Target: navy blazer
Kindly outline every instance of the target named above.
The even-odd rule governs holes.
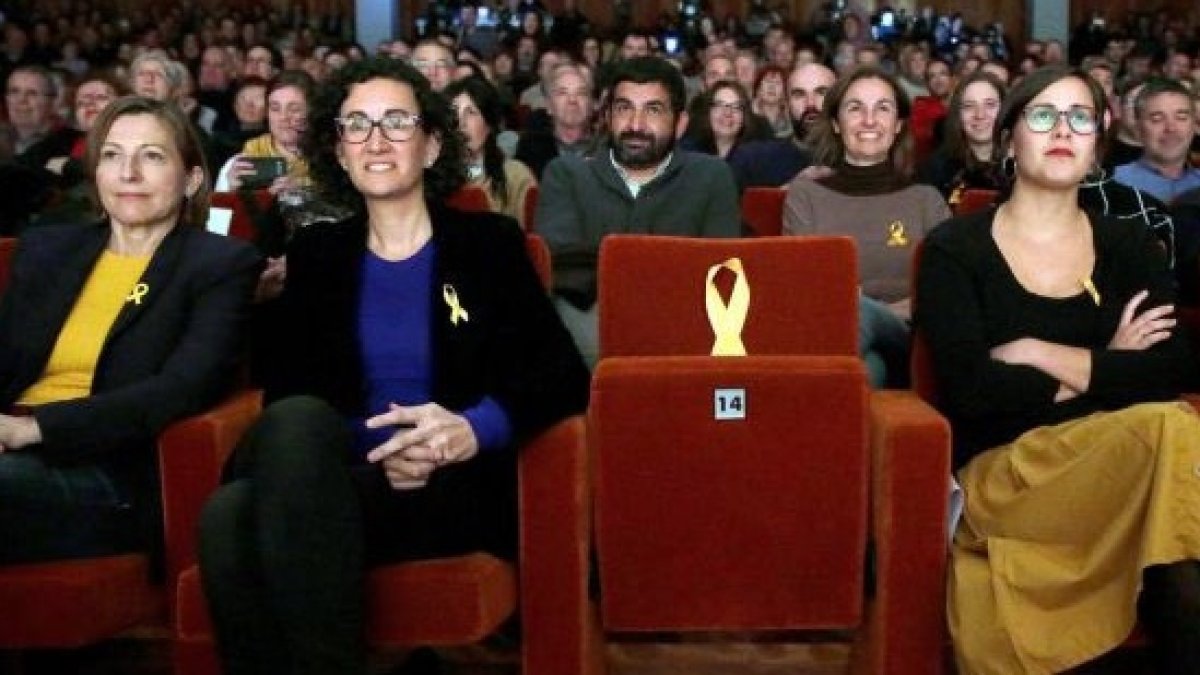
[[[148,545],[161,533],[155,440],[160,431],[172,421],[199,412],[217,402],[234,382],[243,350],[246,321],[260,265],[259,256],[249,244],[182,225],[174,228],[161,242],[141,280],[148,288],[140,303],[127,300],[106,338],[97,364],[90,397],[35,406],[32,413],[40,426],[44,442],[21,451],[40,454],[53,464],[91,463],[107,469],[111,477],[127,490],[142,515]],[[9,408],[42,374],[62,328],[112,231],[105,221],[94,224],[29,228],[18,242],[9,285],[0,303],[0,411]]]
[[[489,395],[507,412],[517,443],[562,419],[586,408],[589,376],[574,343],[561,323],[525,251],[524,236],[511,218],[491,213],[466,213],[430,204],[435,252],[431,331],[433,401],[452,411],[462,411]],[[350,419],[365,414],[366,388],[357,329],[363,255],[367,252],[367,223],[358,216],[338,223],[315,224],[298,232],[289,246],[287,280],[280,302],[276,356],[266,374],[267,399],[272,400],[288,395],[307,394],[322,398]],[[452,285],[469,320],[451,323],[451,311],[442,294],[444,284]]]

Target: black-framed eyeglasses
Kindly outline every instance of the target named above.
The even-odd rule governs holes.
[[[359,144],[367,142],[377,126],[385,139],[395,142],[403,142],[411,139],[421,122],[421,117],[404,111],[393,111],[386,114],[378,120],[373,120],[363,113],[352,113],[344,117],[335,118],[335,125],[342,140],[348,143]]]
[[[1081,135],[1090,135],[1096,133],[1098,126],[1098,117],[1095,111],[1090,108],[1082,106],[1073,106],[1065,110],[1060,110],[1051,104],[1041,104],[1024,108],[1023,114],[1026,124],[1030,131],[1037,133],[1048,133],[1056,127],[1060,119],[1064,119],[1070,129],[1074,132]]]

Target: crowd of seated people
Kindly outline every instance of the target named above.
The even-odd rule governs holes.
[[[34,233],[53,224],[120,223],[99,181],[92,129],[114,103],[138,121],[178,110],[172,162],[218,191],[266,190],[287,206],[330,204],[330,220],[351,224],[362,241],[333,241],[325,227],[301,234],[289,220],[285,238],[297,237],[292,269],[282,241],[264,249],[257,302],[284,326],[306,322],[304,305],[327,274],[363,275],[324,330],[362,331],[360,362],[301,383],[262,369],[276,396],[314,395],[269,412],[267,420],[302,418],[320,434],[348,419],[374,427],[418,426],[392,437],[335,438],[312,449],[318,465],[350,453],[387,480],[366,486],[355,472],[315,476],[312,491],[336,490],[346,499],[322,505],[334,510],[365,499],[359,534],[343,541],[345,570],[373,559],[442,554],[466,546],[506,547],[508,540],[376,545],[372,518],[395,509],[387,490],[420,491],[442,473],[491,482],[490,463],[519,437],[583,408],[585,370],[598,360],[596,281],[599,244],[609,233],[741,237],[739,197],[748,187],[787,191],[779,220],[785,235],[843,234],[854,238],[860,257],[860,348],[874,387],[907,387],[915,252],[973,189],[992,193],[991,217],[1008,231],[987,263],[1007,265],[1028,288],[1040,258],[1015,216],[1045,208],[1062,235],[1079,234],[1080,217],[1116,224],[1145,247],[1136,281],[1156,284],[1140,311],[1121,287],[1122,314],[1086,271],[1090,242],[1059,242],[1079,263],[1060,273],[1088,283],[1067,290],[1053,278],[1039,295],[1105,304],[1105,336],[1039,336],[1064,350],[972,352],[994,369],[1033,369],[1030,410],[1012,429],[1027,432],[1067,420],[1043,409],[1061,400],[1087,399],[1076,412],[1099,410],[1088,391],[1088,374],[1126,373],[1101,360],[1064,372],[1033,359],[1053,352],[1080,364],[1080,352],[1176,350],[1182,341],[1168,309],[1172,297],[1200,301],[1200,71],[1195,32],[1167,17],[1117,24],[1070,44],[1030,39],[1018,55],[980,33],[947,50],[918,29],[886,43],[870,38],[862,13],[849,12],[836,24],[815,26],[779,20],[753,36],[737,21],[711,25],[680,49],[670,49],[661,32],[631,28],[608,36],[573,8],[552,22],[534,2],[499,26],[477,26],[477,6],[467,3],[455,20],[416,39],[392,38],[368,50],[346,39],[344,18],[307,16],[298,6],[215,11],[183,5],[140,10],[120,20],[92,11],[6,17],[0,67],[6,93],[0,137],[0,236]],[[407,313],[406,325],[393,328],[379,318],[395,279],[416,273],[423,289],[476,246],[509,254],[517,228],[542,235],[555,262],[551,296],[522,329],[539,325],[553,334],[554,365],[464,385],[485,402],[470,410],[442,393],[428,343],[398,355],[390,345],[429,325],[444,299],[454,317],[458,295],[437,282],[434,306]],[[231,521],[257,509],[250,486],[266,481],[274,445],[270,422],[248,442],[206,524],[207,569],[219,641],[226,663],[254,663],[273,644],[236,624],[248,596],[228,547],[260,547],[260,540],[235,535]],[[936,302],[916,309],[917,328],[928,327],[938,378],[961,397],[978,391],[972,364],[944,353],[961,346],[941,312],[962,312],[965,300],[926,291]],[[535,421],[513,416],[507,396],[537,372],[561,379],[562,395]],[[1170,593],[1198,594],[1188,551],[1150,561],[1174,566],[1146,577],[1162,613]],[[993,489],[974,460],[1013,461],[1015,437],[983,436],[955,468],[970,472],[969,490]],[[987,528],[977,520],[955,545],[961,590],[979,581]],[[919,282],[950,277],[957,259],[981,255],[974,243],[942,237]],[[995,649],[991,639],[958,627],[963,664],[1028,658]],[[494,217],[466,217],[443,204],[461,186],[480,188]],[[56,441],[22,423],[0,431],[0,451]],[[42,405],[25,391],[44,372],[0,382],[11,406]],[[340,664],[362,662],[354,646],[362,625],[351,621],[337,634]],[[325,611],[360,618],[355,575]],[[1133,403],[1175,394],[1193,378],[1165,391],[1136,385],[1108,396]],[[978,430],[995,410],[949,409],[955,429]],[[1076,160],[1061,175],[1035,145],[1062,136],[1055,152]],[[525,268],[507,259],[515,291],[533,295]],[[463,244],[469,226],[502,229],[506,235]],[[321,256],[343,246],[346,269],[320,269]],[[973,338],[1019,340],[988,323]],[[346,377],[374,399],[341,398]],[[1174,375],[1190,375],[1188,358],[1171,352]],[[1198,604],[1185,606],[1179,625],[1194,629]],[[1186,653],[1159,621],[1154,636]],[[187,212],[176,204],[160,220],[173,223]],[[1174,276],[1164,281],[1148,271],[1160,264]],[[1096,653],[1062,655],[1075,666]],[[264,169],[266,158],[283,160],[278,173]],[[1024,92],[1023,108],[1012,110],[1013,91]],[[296,624],[298,635],[327,630]],[[384,405],[403,393],[406,408]],[[991,289],[991,278],[962,281]]]

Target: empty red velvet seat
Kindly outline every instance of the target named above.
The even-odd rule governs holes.
[[[251,242],[258,240],[258,227],[255,223],[256,214],[265,213],[272,208],[274,197],[266,188],[252,191],[236,192],[215,192],[211,194],[211,209],[225,209],[231,212],[227,235]],[[210,223],[212,218],[210,213]]]
[[[857,280],[855,247],[849,239],[829,237],[716,240],[610,235],[602,246],[600,260],[600,361],[595,374],[589,416],[602,628],[607,636],[662,631],[834,630],[854,633],[854,667],[870,673],[938,674],[943,668],[945,536],[950,437],[944,420],[910,392],[869,392],[857,347]],[[737,308],[739,296],[749,299],[738,341],[723,330],[720,352],[739,342],[747,355],[712,355],[718,341],[709,318]],[[873,552],[875,592],[865,591],[870,548]]]

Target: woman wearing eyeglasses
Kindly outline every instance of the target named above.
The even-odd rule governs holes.
[[[1098,85],[1080,70],[1049,66],[1029,74],[1009,95],[998,115],[996,142],[1013,174],[1012,194],[1000,207],[945,222],[927,237],[917,279],[916,324],[929,345],[940,406],[951,422],[955,443],[954,466],[967,502],[954,536],[949,587],[949,622],[961,673],[1047,673],[1067,670],[1096,658],[1122,643],[1140,617],[1151,638],[1161,673],[1200,673],[1200,418],[1188,407],[1173,400],[1195,372],[1192,357],[1174,322],[1172,284],[1162,249],[1151,231],[1137,222],[1092,216],[1077,205],[1078,184],[1094,165],[1103,131],[1104,94]]]
[[[516,448],[526,439],[586,406],[588,374],[526,255],[523,235],[511,218],[491,213],[463,213],[441,206],[444,198],[463,183],[463,146],[450,105],[413,67],[387,57],[353,62],[335,73],[316,96],[304,142],[314,179],[326,198],[338,200],[357,214],[342,223],[316,224],[297,232],[288,248],[288,275],[280,301],[278,352],[266,367],[268,407],[233,455],[227,482],[207,504],[201,523],[200,568],[225,673],[365,673],[364,580],[367,567],[391,561],[449,556],[480,550],[511,559],[516,543]]]
[[[748,94],[741,84],[733,80],[725,80],[717,83],[707,92],[701,95],[700,103],[681,144],[683,149],[715,155],[723,159],[743,140],[757,140],[770,138],[770,130],[760,126],[751,110],[752,102]]]

